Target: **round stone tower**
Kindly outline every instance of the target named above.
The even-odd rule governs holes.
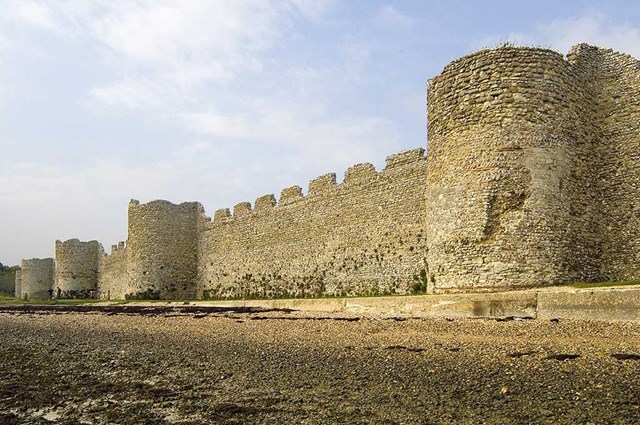
[[[558,53],[547,49],[502,47],[497,49],[481,51],[454,61],[445,68],[442,74],[430,80],[428,88],[428,129],[427,226],[429,279],[436,290],[494,289],[499,287],[534,286],[568,281],[594,279],[598,272],[599,260],[598,232],[593,208],[595,195],[588,182],[593,180],[593,171],[587,164],[597,131],[595,125],[595,109],[591,93],[571,64]]]
[[[196,284],[198,249],[198,220],[205,213],[202,204],[195,202],[189,202],[176,205],[166,201],[158,200],[143,204],[133,199],[129,204],[128,215],[127,270],[131,283],[130,297],[139,298],[192,299],[196,297]]]
[[[102,246],[96,241],[82,242],[77,239],[71,239],[64,242],[57,240],[55,244],[55,252],[56,264],[54,296],[66,298],[85,298],[89,296],[89,292],[97,289],[99,266],[100,259],[104,254]]]
[[[46,299],[51,297],[54,281],[54,275],[55,263],[53,258],[40,259],[35,258],[22,260],[21,265],[19,298],[34,299]]]

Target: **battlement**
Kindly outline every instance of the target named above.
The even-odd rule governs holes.
[[[300,200],[304,197],[302,192],[302,188],[298,186],[292,186],[287,188],[286,188],[281,191],[280,199],[278,203],[279,206],[282,206],[290,204]]]
[[[350,185],[368,181],[374,179],[378,177],[378,173],[373,165],[369,163],[360,163],[362,164],[357,164],[347,169],[344,176],[343,183],[345,185]]]
[[[219,209],[215,211],[214,216],[214,220],[213,218],[214,223],[218,223],[223,222],[227,220],[231,217],[231,213],[229,209],[227,208],[222,208],[224,209]]]
[[[335,189],[337,185],[336,180],[336,173],[328,173],[314,179],[309,182],[308,191],[308,196],[312,196],[319,195],[325,192],[330,191]]]
[[[236,204],[233,209],[233,217],[235,218],[239,218],[251,214],[252,212],[251,204],[248,202],[243,202]]]
[[[281,191],[279,200],[272,194],[265,195],[256,199],[254,209],[249,202],[242,202],[235,205],[232,214],[228,208],[219,209],[215,211],[213,219],[214,224],[221,224],[251,216],[255,213],[274,210],[311,199],[321,200],[326,196],[332,196],[331,193],[342,190],[345,186],[360,185],[375,182],[381,178],[381,173],[392,173],[405,167],[426,165],[425,149],[417,148],[396,153],[386,158],[386,167],[382,172],[378,172],[372,164],[368,163],[356,164],[345,171],[343,182],[338,185],[336,173],[328,173],[311,180],[308,185],[308,194],[304,196],[301,186],[293,186],[286,188]]]
[[[407,150],[391,155],[386,158],[386,166],[384,171],[386,171],[402,166],[411,164],[417,162],[422,161],[426,161],[425,153],[425,149],[421,148],[416,148],[418,149]]]
[[[277,203],[274,194],[269,194],[260,197],[256,199],[255,204],[254,210],[257,212],[270,210],[275,207]]]

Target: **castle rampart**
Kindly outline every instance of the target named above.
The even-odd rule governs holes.
[[[336,174],[330,173],[310,181],[307,196],[296,186],[283,190],[278,204],[272,194],[258,198],[254,211],[245,202],[241,214],[220,218],[217,213],[212,223],[206,225],[200,243],[199,282],[203,295],[214,297],[267,297],[410,293],[425,274],[424,254],[426,241],[424,229],[424,181],[426,177],[426,159],[422,148],[401,154],[404,161],[395,161],[396,157],[390,157],[388,166],[379,174],[371,164],[360,164],[349,169],[342,184],[336,184]],[[265,199],[269,199],[267,208],[257,208]]]
[[[22,260],[21,267],[19,291],[17,298],[36,299],[46,299],[51,297],[54,280],[55,263],[53,258],[39,259],[35,258]]]
[[[116,245],[113,245],[110,254],[101,256],[99,263],[99,268],[98,285],[100,298],[107,299],[123,299],[132,294],[131,285],[127,269],[127,254],[125,242],[120,242]]]
[[[630,56],[587,45],[577,45],[565,57],[549,49],[505,47],[473,53],[451,63],[428,84],[428,151],[416,149],[390,155],[382,172],[370,164],[359,164],[347,169],[340,184],[333,172],[309,181],[306,196],[298,185],[282,189],[278,200],[271,194],[216,211],[211,221],[197,202],[176,205],[166,201],[130,202],[128,240],[113,247],[111,255],[98,255],[97,284],[101,298],[218,298],[398,294],[410,292],[488,290],[548,285],[576,281],[640,279],[640,62]],[[95,267],[94,246],[75,240],[60,244],[57,282],[69,281],[69,276],[83,276],[88,285]],[[35,274],[27,268],[22,275],[22,289],[31,290]]]
[[[54,291],[55,297],[70,298],[88,298],[89,292],[97,290],[100,258],[105,254],[101,244],[96,241],[82,242],[77,239],[72,239],[63,242],[58,240],[55,244],[55,255],[56,265]]]
[[[15,292],[14,294],[15,298],[23,298],[22,295],[22,272],[21,270],[17,270],[15,276]]]

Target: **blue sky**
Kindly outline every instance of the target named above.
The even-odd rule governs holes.
[[[23,258],[52,256],[55,239],[98,239],[106,247],[125,238],[128,200],[201,201],[210,216],[215,209],[228,207],[297,184],[306,191],[308,180],[328,172],[336,172],[339,181],[348,166],[369,161],[381,170],[386,156],[400,150],[426,146],[425,88],[428,79],[438,74],[448,62],[465,54],[506,41],[552,48],[565,53],[574,43],[587,42],[640,56],[640,1],[472,1],[208,0],[0,0],[0,263],[16,264]]]

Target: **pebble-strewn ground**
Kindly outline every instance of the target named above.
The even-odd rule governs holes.
[[[503,321],[472,319],[363,319],[281,312],[185,312],[165,310],[122,313],[106,312],[17,311],[5,308],[0,313],[0,424],[92,423],[109,424],[303,423],[464,424],[640,424],[640,324],[557,321]]]

